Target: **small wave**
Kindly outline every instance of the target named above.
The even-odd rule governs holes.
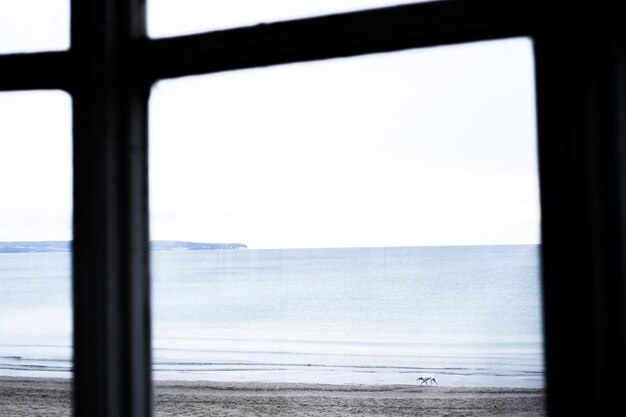
[[[354,372],[355,373],[387,373],[392,372],[400,374],[420,374],[425,373],[441,375],[471,375],[494,376],[522,376],[526,374],[541,376],[544,372],[536,371],[513,370],[504,373],[500,370],[487,368],[459,367],[419,367],[397,366],[363,365],[324,364],[316,363],[275,363],[253,362],[157,362],[153,365],[155,371],[169,372],[220,372],[231,371],[235,372],[248,371],[263,371],[286,370],[301,371],[307,369],[318,369]]]
[[[344,368],[369,368],[392,369],[421,370],[434,368],[427,368],[404,366],[374,365],[353,365],[331,364],[309,363],[292,363],[288,362],[284,363],[278,362],[252,362],[248,361],[242,362],[223,361],[211,362],[170,361],[155,361],[153,365],[169,365],[173,366],[177,365],[190,366],[220,366],[224,365],[237,366],[277,366],[300,367],[321,367]]]
[[[158,360],[153,362],[155,366],[191,366],[200,367],[223,366],[254,366],[265,367],[278,366],[294,368],[299,368],[304,367],[350,369],[370,369],[397,370],[405,372],[448,372],[455,371],[486,372],[491,371],[494,369],[479,367],[431,367],[384,365],[374,365],[336,364],[314,363],[282,362],[264,362],[242,361],[214,361],[210,362],[198,361],[168,361]],[[536,372],[534,371],[520,371],[523,372]]]
[[[32,362],[67,362],[71,360],[69,357],[65,358],[59,358],[41,357],[19,356],[0,356],[0,361],[5,360],[19,361]]]
[[[28,371],[71,371],[73,368],[70,366],[57,366],[35,365],[26,365],[4,364],[0,364],[0,370]]]
[[[201,362],[179,361],[155,361],[153,365],[162,366],[222,366],[226,365],[235,366],[258,366],[265,367],[272,366],[295,367],[337,368],[356,369],[391,369],[417,371],[421,371],[437,369],[459,369],[480,370],[480,368],[442,368],[422,367],[402,366],[380,365],[355,365],[308,363],[292,363],[288,362],[284,363],[268,362],[249,362],[251,361],[241,362],[222,361],[214,362]]]
[[[162,369],[157,367],[152,370],[160,372],[183,372],[187,373],[200,372],[208,372],[206,371],[215,372],[242,372],[275,371],[287,371],[291,369],[289,368],[269,367],[265,367],[261,369],[257,368],[217,368],[208,370],[206,369],[182,368],[174,369]]]

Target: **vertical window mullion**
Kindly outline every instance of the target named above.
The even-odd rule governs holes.
[[[618,59],[626,50],[617,16],[622,16],[605,3],[564,6],[558,4],[547,6],[541,16],[543,20],[536,37],[538,114],[542,218],[546,352],[549,415],[588,415],[601,416],[624,415],[626,411],[623,395],[623,376],[626,372],[626,315],[624,274],[626,270],[624,229],[626,208],[623,196],[626,159],[624,155],[624,89],[626,74]]]
[[[150,339],[148,277],[147,176],[147,133],[146,124],[147,88],[134,80],[128,64],[132,44],[144,35],[143,0],[95,0],[90,2],[72,1],[72,52],[74,59],[74,246],[74,283],[75,407],[77,416],[151,416]]]

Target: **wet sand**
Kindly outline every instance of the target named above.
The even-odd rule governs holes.
[[[239,383],[160,381],[155,385],[155,417],[176,416],[290,416],[294,417],[323,416],[358,416],[363,417],[394,416],[426,416],[430,417],[457,416],[545,416],[544,390],[519,388],[473,388],[397,385],[337,385],[303,384]],[[71,416],[70,381],[62,379],[0,377],[0,417],[45,416]]]

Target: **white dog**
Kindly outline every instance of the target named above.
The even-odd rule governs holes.
[[[438,384],[435,377],[420,377],[415,380],[417,381],[422,381],[420,385],[420,386],[425,384],[428,385],[436,384],[438,387]]]

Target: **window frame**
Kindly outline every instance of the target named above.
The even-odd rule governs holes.
[[[524,36],[533,39],[536,76],[542,228],[542,278],[548,411],[550,416],[577,414],[600,416],[626,415],[626,405],[622,400],[626,370],[626,186],[626,30],[619,25],[626,8],[617,0],[599,2],[454,0],[382,8],[163,39],[146,38],[145,0],[71,1],[72,34],[70,51],[0,55],[0,91],[38,89],[63,89],[73,97],[74,210],[73,221],[74,412],[76,416],[152,416],[152,391],[150,339],[147,104],[151,85],[158,79],[423,47]]]

